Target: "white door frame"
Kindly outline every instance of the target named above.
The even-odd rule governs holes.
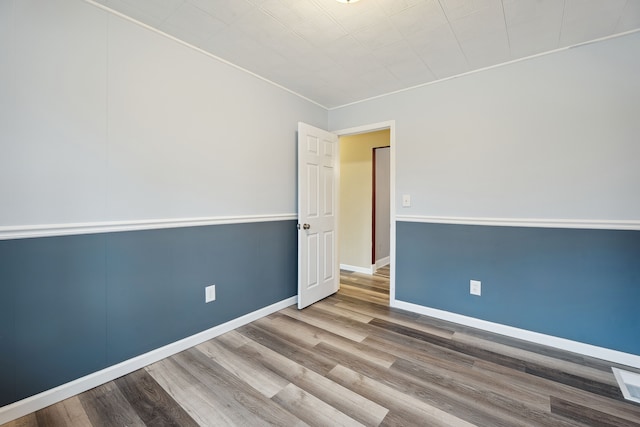
[[[389,303],[391,307],[395,306],[395,280],[396,258],[396,158],[395,120],[386,121],[333,131],[339,137],[372,132],[380,130],[389,129],[390,133],[390,221],[391,225],[390,230],[390,259],[391,263],[390,270],[390,299]],[[340,215],[340,209],[336,214]]]

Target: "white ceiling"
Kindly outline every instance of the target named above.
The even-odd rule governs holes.
[[[94,0],[99,3],[202,49],[289,89],[326,107],[330,108],[528,56],[640,28],[640,0],[363,0],[353,4],[343,4],[333,0]]]

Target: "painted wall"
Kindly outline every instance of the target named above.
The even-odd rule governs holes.
[[[640,102],[640,32],[515,63],[330,111],[330,129],[336,130],[389,120],[396,120],[396,198],[397,214],[453,217],[548,218],[622,220],[640,218],[640,198],[638,194],[640,174],[636,159],[640,158],[640,122],[637,118]],[[412,208],[403,208],[399,199],[402,194],[412,194]]]
[[[475,318],[633,354],[640,355],[638,304],[640,293],[640,231],[567,229],[516,227],[496,227],[450,224],[427,224],[400,221],[397,225],[397,238],[400,243],[397,250],[397,299]],[[482,297],[469,295],[469,282],[473,279],[482,282]]]
[[[640,141],[640,79],[640,32],[459,77],[453,79],[334,110],[329,112],[330,129],[341,129],[388,120],[396,120],[396,182],[397,246],[396,295],[398,300],[638,354],[638,320],[628,302],[637,300],[640,281],[637,264],[638,231],[603,231],[535,228],[527,231],[509,230],[494,226],[434,225],[429,221],[457,222],[460,217],[473,224],[495,218],[517,221],[523,219],[566,220],[575,224],[599,220],[614,229],[618,220],[637,224],[640,219]],[[484,295],[478,299],[469,297],[469,279],[483,280]],[[403,208],[399,199],[402,194],[412,194],[412,208]]]
[[[0,226],[238,215],[295,213],[296,209],[295,147],[298,120],[323,128],[327,126],[326,110],[262,80],[179,43],[80,0],[25,1],[2,0],[2,35],[0,43],[0,94],[1,140],[3,154],[0,158],[0,198],[4,202],[0,214]]]
[[[290,216],[296,212],[296,132],[298,120],[326,129],[328,113],[323,108],[173,40],[79,0],[0,0],[0,273],[0,406],[10,403],[295,295],[296,289],[296,243],[295,220],[243,224],[45,238],[2,240],[11,226],[35,229],[42,225],[185,218],[276,214]],[[217,283],[217,302],[204,305],[204,286]]]
[[[297,291],[297,233],[294,220],[224,225],[0,241],[0,406],[22,399],[145,353],[296,295]],[[205,304],[205,286],[216,284],[216,300]]]
[[[372,151],[374,147],[389,146],[390,130],[383,130],[375,132],[340,137],[340,203],[339,224],[340,242],[339,240],[340,262],[341,266],[349,266],[364,269],[371,269],[372,263],[372,228],[373,158]]]

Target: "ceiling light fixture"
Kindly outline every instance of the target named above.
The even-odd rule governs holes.
[[[360,0],[335,0],[341,3],[349,4],[350,3],[355,3]]]

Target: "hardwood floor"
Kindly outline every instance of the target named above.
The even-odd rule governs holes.
[[[640,426],[640,405],[623,400],[611,371],[609,363],[484,332],[388,307],[389,296],[388,269],[373,276],[342,272],[341,292],[301,311],[292,306],[116,380],[9,423],[4,426],[204,426],[227,425],[408,426]]]

